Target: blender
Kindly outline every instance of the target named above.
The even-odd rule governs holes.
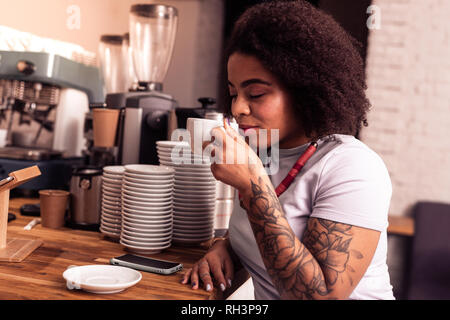
[[[108,93],[106,97],[106,105],[110,108],[122,108],[122,113],[120,119],[117,143],[119,148],[118,155],[118,164],[159,164],[156,148],[156,140],[167,140],[172,130],[176,129],[175,110],[178,104],[176,100],[170,95],[163,92],[163,82],[171,61],[177,29],[178,15],[177,9],[171,6],[155,4],[136,4],[131,7],[130,14],[129,46],[137,82],[131,82],[127,80],[129,88],[127,92]]]

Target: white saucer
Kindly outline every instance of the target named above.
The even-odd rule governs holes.
[[[170,225],[167,227],[161,228],[151,227],[145,228],[145,226],[139,225],[138,226],[140,227],[134,227],[129,225],[129,223],[125,222],[123,223],[122,224],[122,229],[130,233],[134,232],[139,233],[170,233],[172,229],[172,226]]]
[[[110,174],[119,175],[124,173],[125,171],[125,167],[123,166],[105,166],[104,168],[103,166],[103,170],[104,174],[105,172]]]
[[[126,196],[142,198],[164,198],[171,197],[172,195],[172,190],[168,191],[164,193],[148,193],[131,190],[130,191],[127,187],[125,190],[125,187],[122,191],[122,195]]]
[[[118,239],[120,238],[120,231],[118,232],[113,232],[103,226],[100,226],[100,232],[111,238]]]
[[[141,164],[135,164],[133,165],[125,165],[125,172],[137,173],[137,174],[158,175],[169,176],[174,174],[174,169],[170,167],[164,166],[149,165]]]
[[[148,249],[156,247],[161,247],[170,244],[171,240],[171,236],[167,239],[160,241],[159,240],[153,241],[141,241],[133,239],[130,239],[128,236],[121,233],[121,242],[135,246],[139,246],[148,248]]]
[[[136,192],[150,194],[161,194],[172,193],[173,191],[173,185],[169,186],[170,187],[158,188],[159,187],[153,188],[145,188],[132,186],[128,184],[124,184],[122,188],[122,190],[124,190],[128,192]]]
[[[172,231],[167,232],[163,233],[161,232],[157,234],[153,234],[149,232],[143,232],[145,233],[139,232],[124,230],[122,230],[122,235],[123,233],[124,238],[134,241],[145,242],[164,242],[170,240],[170,239],[172,235]]]
[[[138,188],[143,190],[152,189],[161,190],[165,190],[173,188],[173,182],[171,183],[166,183],[162,184],[158,183],[155,184],[151,183],[146,184],[124,181],[122,185],[122,188],[126,188],[131,187]]]
[[[102,176],[103,177],[110,179],[117,180],[121,180],[123,178],[123,174],[112,174],[104,172]]]
[[[171,242],[165,245],[158,247],[139,246],[130,244],[121,240],[120,239],[120,243],[129,251],[133,253],[142,254],[154,254],[159,253],[168,248],[171,246]]]
[[[211,171],[210,166],[211,168],[211,164],[210,162],[204,163],[189,163],[191,164],[186,163],[180,164],[176,164],[171,161],[167,161],[162,159],[158,159],[162,166],[163,165],[172,167],[176,170],[180,169],[186,171],[192,170],[193,169],[203,171]]]
[[[132,209],[136,209],[141,210],[139,209],[159,210],[160,208],[164,208],[172,206],[172,198],[167,198],[171,200],[165,201],[153,201],[145,202],[129,200],[123,196],[122,201],[122,206],[124,206],[128,207]]]
[[[138,283],[142,278],[142,274],[139,272],[133,269],[120,266],[104,265],[87,265],[85,266],[79,266],[66,269],[62,275],[66,282],[68,289],[82,289],[89,292],[101,294],[118,293]]]
[[[165,223],[170,222],[172,221],[173,215],[171,212],[166,214],[135,214],[124,211],[123,212],[122,214],[123,218],[127,218],[129,220],[136,220],[136,221],[140,220],[152,222],[158,222],[158,221],[162,223],[165,222]]]
[[[156,228],[167,228],[171,227],[173,223],[172,219],[164,220],[149,220],[139,219],[131,217],[123,216],[122,219],[122,223],[133,227],[140,227],[145,228],[143,227]]]
[[[154,179],[150,178],[146,179],[141,178],[129,177],[124,177],[123,181],[126,182],[128,182],[142,184],[148,185],[149,184],[153,185],[170,184],[174,182],[174,176],[171,176],[165,179]]]

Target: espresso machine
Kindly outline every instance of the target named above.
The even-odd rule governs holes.
[[[82,151],[85,147],[84,126],[86,113],[89,109],[89,103],[104,102],[103,80],[98,68],[82,62],[73,60],[53,52],[35,51],[0,51],[0,127],[7,132],[6,145],[0,149],[0,174],[5,174],[34,164],[38,165],[42,172],[41,176],[17,188],[17,192],[30,195],[41,189],[67,189],[70,181],[72,166],[82,162]]]
[[[166,75],[172,56],[177,29],[178,13],[176,7],[156,4],[136,4],[131,7],[130,14],[129,50],[135,73],[136,81],[132,81],[133,77],[127,76],[128,91],[108,93],[106,97],[106,104],[108,108],[121,108],[121,114],[117,138],[118,151],[117,164],[159,164],[156,149],[156,140],[167,140],[170,136],[171,131],[177,127],[175,111],[178,105],[176,100],[170,95],[163,92],[163,81]]]

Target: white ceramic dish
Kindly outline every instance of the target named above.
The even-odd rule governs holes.
[[[171,178],[163,179],[152,179],[150,178],[146,179],[130,177],[126,177],[122,180],[125,182],[128,182],[142,184],[148,185],[148,184],[152,185],[171,184],[174,182],[174,177],[172,176],[169,177]]]
[[[122,218],[121,213],[120,215],[110,214],[103,212],[101,214],[101,218],[105,217],[109,220],[119,220],[119,222]]]
[[[147,216],[156,215],[154,216],[163,215],[170,215],[173,211],[171,206],[158,209],[147,209],[149,208],[141,209],[131,208],[127,206],[123,206],[121,212],[123,213],[127,213],[144,216],[149,215]]]
[[[215,208],[208,208],[204,209],[191,209],[193,210],[187,209],[173,209],[173,214],[179,217],[182,215],[192,217],[197,216],[210,216],[214,215],[215,211]]]
[[[197,161],[193,161],[193,163],[191,164],[175,164],[171,161],[167,161],[162,159],[159,162],[163,165],[170,166],[174,168],[176,170],[181,169],[185,171],[190,171],[186,169],[190,169],[201,170],[207,171],[210,170],[211,163],[209,161],[207,162],[203,162],[201,163]]]
[[[111,178],[103,175],[102,178],[103,183],[107,183],[115,185],[117,184],[121,184],[122,180],[122,176],[117,178]]]
[[[102,191],[106,193],[107,195],[109,192],[109,195],[115,194],[114,195],[122,193],[121,192],[121,188],[113,188],[108,186],[102,185]]]
[[[144,241],[153,242],[162,242],[167,241],[171,238],[172,232],[173,231],[165,232],[166,233],[161,232],[156,234],[157,233],[143,232],[138,232],[125,230],[121,230],[125,238],[127,238],[131,240],[141,241],[146,242]]]
[[[121,225],[120,224],[110,223],[106,221],[103,219],[101,219],[101,225],[110,229],[113,230],[119,231],[121,229]]]
[[[173,191],[173,185],[169,185],[168,187],[160,188],[156,187],[156,188],[151,187],[153,188],[145,187],[147,188],[138,187],[127,184],[123,184],[122,187],[122,191],[131,192],[135,192],[144,193],[149,194],[147,193],[154,194],[161,194],[172,193]]]
[[[194,175],[184,176],[180,175],[182,176],[175,176],[175,183],[186,182],[188,182],[196,184],[200,183],[201,184],[206,184],[208,185],[213,184],[215,185],[217,180],[215,179],[213,175],[207,176],[200,176]]]
[[[161,140],[156,142],[156,145],[160,147],[171,147],[180,146],[189,147],[189,142],[185,141],[177,141],[165,140]]]
[[[121,207],[119,207],[115,209],[110,209],[103,207],[102,206],[101,211],[102,213],[106,213],[112,215],[120,215],[122,210],[121,211]]]
[[[209,225],[203,226],[191,227],[187,227],[178,225],[174,225],[172,228],[172,231],[180,233],[180,232],[184,232],[188,234],[205,233],[210,233],[214,230]]]
[[[102,194],[107,196],[109,197],[116,198],[120,198],[121,196],[121,191],[119,192],[114,192],[106,190],[105,191],[102,187]]]
[[[103,177],[116,180],[121,180],[123,178],[123,174],[118,175],[120,174],[115,175],[117,174],[112,174],[104,172],[102,176]]]
[[[116,239],[120,239],[120,230],[119,232],[115,232],[107,231],[109,230],[101,226],[100,228],[100,232],[105,235],[111,238]]]
[[[106,173],[117,175],[123,174],[125,171],[125,167],[123,166],[106,166],[104,167],[103,168],[103,172]]]
[[[171,197],[172,195],[172,190],[168,191],[164,193],[152,193],[148,192],[148,193],[136,191],[134,190],[129,190],[128,188],[124,188],[122,191],[122,195],[130,196],[134,197],[147,198],[164,198]]]
[[[138,174],[156,175],[160,175],[169,176],[174,174],[174,169],[170,167],[164,166],[149,165],[143,164],[135,164],[131,165],[125,165],[125,172],[137,173]]]
[[[135,214],[124,211],[123,212],[123,218],[127,218],[128,220],[132,220],[136,219],[136,221],[139,220],[150,221],[148,222],[157,221],[164,222],[166,223],[171,221],[173,217],[172,213],[162,214]]]
[[[177,220],[174,220],[172,228],[185,229],[189,229],[189,230],[198,228],[202,229],[203,228],[214,228],[214,220],[204,221],[203,222],[195,221],[189,222],[191,221],[185,221],[181,222]]]
[[[169,199],[172,199],[172,193],[160,194],[149,194],[133,192],[131,193],[128,191],[123,190],[122,193],[122,198],[124,198],[133,201],[139,201],[143,202],[154,201],[165,201]]]
[[[119,208],[121,204],[121,200],[120,198],[106,197],[108,198],[103,197],[102,200],[102,202],[111,206],[119,206]],[[109,200],[112,199],[114,200]]]
[[[121,207],[119,206],[110,205],[106,204],[103,200],[102,202],[102,209],[106,209],[112,211],[120,211]]]
[[[149,248],[156,247],[161,247],[170,244],[172,238],[159,241],[158,240],[154,241],[141,241],[133,239],[130,239],[128,236],[121,233],[121,241],[122,241],[128,244],[136,246],[140,246]]]
[[[187,190],[183,191],[181,190],[177,190],[177,191],[173,193],[173,200],[186,201],[188,201],[193,198],[197,200],[207,201],[209,200],[214,201],[216,198],[216,192],[213,190],[207,190],[206,192],[202,190],[193,191],[191,190]]]
[[[142,209],[155,210],[159,210],[162,208],[167,208],[172,206],[172,200],[173,199],[169,198],[171,200],[165,201],[159,201],[145,202],[135,201],[129,200],[125,198],[122,198],[122,206],[125,206],[131,209],[136,209],[140,210]]]
[[[119,197],[113,197],[107,194],[102,194],[102,199],[105,200],[112,202],[121,202],[121,198]]]
[[[139,272],[133,269],[120,266],[104,265],[87,265],[68,268],[63,274],[63,277],[66,281],[68,289],[81,289],[89,292],[103,294],[118,293],[138,283],[142,278],[142,274]]]
[[[170,195],[162,197],[161,196],[157,197],[141,197],[131,196],[126,194],[122,194],[122,203],[125,203],[131,205],[143,205],[151,203],[152,204],[164,205],[172,203],[172,196]]]
[[[170,241],[168,244],[158,247],[154,247],[138,246],[127,243],[121,240],[120,239],[120,243],[129,251],[133,253],[142,254],[154,254],[159,253],[168,248],[172,245],[171,244]]]
[[[169,183],[159,184],[154,184],[148,183],[150,184],[144,184],[132,182],[124,181],[122,185],[122,188],[132,187],[144,190],[152,189],[161,190],[169,190],[174,187],[173,186],[174,183],[173,182]]]
[[[102,222],[106,222],[111,224],[118,225],[120,226],[121,222],[121,219],[116,218],[109,216],[108,216],[104,214],[104,215],[101,216],[101,218]]]
[[[167,228],[172,227],[173,221],[172,223],[172,219],[160,220],[156,220],[154,221],[150,220],[146,220],[123,216],[122,219],[122,224],[129,226],[141,228]]]
[[[144,233],[170,233],[172,229],[172,226],[170,225],[167,227],[159,228],[151,227],[145,228],[145,226],[139,225],[136,227],[131,226],[126,222],[125,221],[122,225],[122,229],[126,230],[128,232],[133,233],[131,232]]]
[[[130,172],[125,172],[123,178],[130,178],[145,179],[164,180],[173,175],[154,175],[142,174]]]

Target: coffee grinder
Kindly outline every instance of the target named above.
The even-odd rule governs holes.
[[[130,14],[130,28],[129,32],[130,48],[135,72],[138,81],[131,86],[127,92],[111,93],[106,95],[106,105],[110,108],[122,108],[122,113],[119,121],[118,144],[119,148],[118,159],[118,164],[159,164],[155,141],[168,139],[171,132],[176,126],[176,118],[175,111],[178,102],[171,96],[163,92],[163,81],[166,75],[172,56],[177,29],[178,13],[177,9],[171,6],[155,4],[136,4],[131,7]]]

